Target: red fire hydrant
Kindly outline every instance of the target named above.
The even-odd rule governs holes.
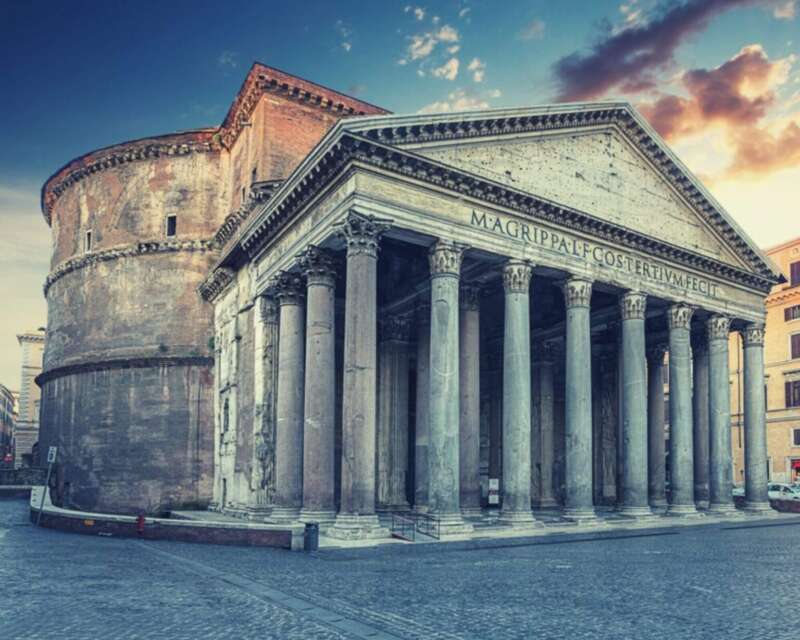
[[[136,524],[137,526],[137,533],[140,537],[144,534],[145,524],[145,518],[143,514],[137,516]]]

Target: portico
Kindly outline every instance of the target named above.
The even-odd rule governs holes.
[[[621,517],[696,516],[698,506],[721,512],[732,510],[727,340],[729,330],[745,334],[747,502],[756,511],[766,504],[761,343],[764,296],[779,275],[627,104],[430,116],[364,118],[338,124],[274,195],[243,233],[236,253],[223,258],[220,269],[231,269],[233,286],[218,296],[216,305],[236,304],[235,286],[278,305],[278,365],[268,385],[277,390],[274,517],[320,520],[330,536],[352,539],[387,536],[379,514],[415,510],[436,519],[443,537],[466,534],[486,516],[489,480],[500,480],[499,525],[519,532],[542,525],[537,510],[559,510],[565,521],[592,523],[613,507]],[[663,368],[669,367],[669,440],[665,435]],[[708,493],[696,476],[707,468]]]

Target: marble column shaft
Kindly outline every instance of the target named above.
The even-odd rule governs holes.
[[[459,453],[460,475],[460,501],[462,513],[466,515],[481,515],[480,464],[480,289],[473,285],[462,285],[460,292],[459,370],[460,374],[459,388],[460,396],[460,438]]]
[[[635,292],[628,292],[621,297],[620,308],[622,323],[621,338],[622,342],[623,392],[622,404],[623,422],[623,431],[622,514],[634,516],[647,515],[651,513],[648,504],[648,479],[647,382],[645,348],[645,325],[646,295]]]
[[[261,340],[256,356],[256,361],[261,360],[260,366],[255,369],[261,372],[260,397],[256,392],[256,401],[261,410],[257,412],[257,417],[260,422],[260,436],[257,441],[256,452],[258,471],[254,474],[259,507],[266,508],[272,504],[274,491],[277,383],[278,373],[278,343],[279,339],[278,318],[278,302],[271,296],[262,296],[260,300]],[[258,386],[258,377],[255,382]]]
[[[549,345],[542,345],[542,349],[535,351],[538,355],[539,373],[539,392],[540,454],[540,491],[539,508],[551,508],[557,506],[557,502],[553,484],[554,446],[554,413],[553,350]]]
[[[694,487],[695,502],[697,507],[707,508],[709,503],[709,358],[707,337],[703,334],[695,337],[692,344],[693,364],[693,421]]]
[[[530,285],[533,271],[531,264],[521,260],[509,260],[504,267],[503,276],[505,296],[503,370],[503,499],[500,521],[514,526],[529,525],[534,522],[531,510],[531,360],[530,337]]]
[[[666,476],[665,404],[663,375],[664,365],[665,345],[656,345],[649,350],[647,355],[648,363],[648,408],[647,413],[648,435],[648,497],[651,508],[662,509],[667,506],[665,486]]]
[[[690,331],[693,308],[682,304],[673,304],[667,312],[669,331],[669,394],[670,416],[670,466],[671,494],[669,514],[684,515],[695,513],[693,467],[693,438],[692,415],[691,380]]]
[[[590,281],[579,278],[572,278],[563,283],[566,307],[566,342],[565,453],[566,478],[565,517],[581,520],[589,520],[594,518],[592,475],[593,471],[592,442],[592,408],[590,304],[592,285]]]
[[[302,502],[303,476],[303,421],[304,399],[304,283],[296,274],[282,273],[274,280],[273,288],[279,304],[278,392],[276,407],[276,481],[275,504],[271,517],[277,519],[294,519],[298,517]]]
[[[307,284],[306,301],[306,346],[303,454],[303,508],[300,519],[326,524],[333,521],[335,514],[334,481],[334,440],[336,405],[335,390],[335,266],[332,258],[327,252],[312,246],[307,249],[300,259],[300,266],[306,277]]]
[[[430,358],[430,302],[423,302],[417,309],[416,408],[415,441],[415,493],[414,506],[416,511],[426,512],[428,507],[428,456],[429,434]]]
[[[460,416],[459,369],[459,284],[460,270],[464,247],[440,240],[432,246],[429,255],[431,278],[430,394],[429,401],[429,443],[428,452],[429,474],[429,512],[439,519],[440,536],[470,530],[463,521],[460,513],[459,458],[459,420]]]
[[[759,324],[750,324],[742,332],[744,347],[744,423],[745,465],[745,508],[749,511],[759,512],[770,510],[767,490],[768,476],[767,471],[768,457],[766,431],[766,413],[764,383],[764,326]]]
[[[339,515],[329,533],[333,537],[352,539],[358,538],[383,537],[387,532],[380,527],[375,510],[376,405],[377,315],[377,259],[379,237],[389,225],[370,217],[351,212],[338,231],[347,243],[346,293],[343,368],[341,495]]]
[[[706,321],[709,355],[709,492],[709,510],[726,512],[734,509],[732,493],[732,461],[731,440],[729,356],[728,351],[730,324],[729,318],[715,314]]]

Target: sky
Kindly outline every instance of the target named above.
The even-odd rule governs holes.
[[[67,161],[90,150],[138,137],[220,124],[250,65],[256,60],[400,113],[448,111],[600,99],[627,99],[638,108],[750,236],[763,248],[800,235],[800,0],[603,0],[581,1],[443,0],[438,2],[276,1],[225,3],[199,0],[62,2],[0,1],[0,115],[5,137],[0,156],[0,382],[14,389],[19,386],[19,350],[15,334],[47,324],[42,284],[49,270],[50,236],[38,205],[42,183]]]

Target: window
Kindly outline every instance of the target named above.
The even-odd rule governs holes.
[[[85,235],[84,250],[87,252],[91,251],[92,247],[92,231],[90,230],[86,231]]]
[[[800,305],[796,305],[789,307],[784,310],[785,321],[789,321],[797,319],[800,319]]]
[[[794,359],[796,358],[800,358],[800,333],[790,335],[790,358]]]
[[[800,407],[800,380],[785,382],[786,404],[786,408],[796,407]]]
[[[166,237],[172,237],[176,236],[177,228],[177,219],[176,215],[168,215],[166,219]]]
[[[793,432],[793,446],[800,446],[800,429],[796,428],[792,430]]]
[[[246,201],[246,188],[244,187],[242,187],[241,194],[241,202],[243,205]]]
[[[257,169],[255,166],[252,170],[251,175],[251,185],[256,182],[257,178]]]
[[[790,286],[796,286],[800,285],[800,261],[790,264]]]

